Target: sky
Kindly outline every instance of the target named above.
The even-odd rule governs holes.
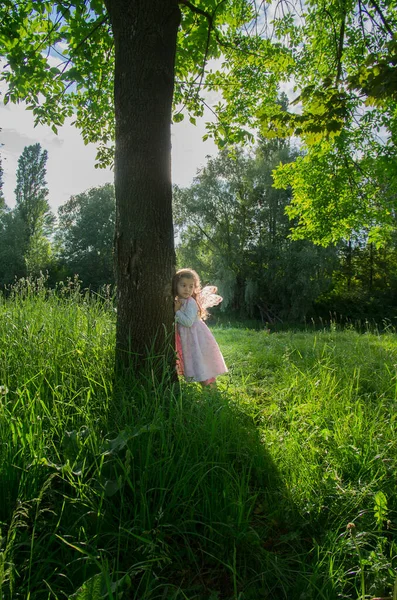
[[[44,126],[34,127],[34,121],[31,111],[26,110],[24,103],[16,105],[8,104],[4,106],[0,96],[0,137],[3,174],[3,191],[7,205],[13,207],[15,203],[16,174],[18,159],[25,146],[40,143],[43,149],[48,150],[47,173],[47,180],[49,191],[49,203],[54,212],[72,196],[85,191],[90,188],[113,181],[113,172],[108,169],[95,169],[96,148],[92,144],[85,146],[78,129],[70,124],[71,120],[58,130],[58,135],[54,134],[50,127]],[[216,155],[217,150],[212,140],[202,141],[205,130],[205,119],[201,120],[196,127],[187,120],[172,126],[172,181],[181,186],[189,186],[198,169],[206,164],[206,155]]]

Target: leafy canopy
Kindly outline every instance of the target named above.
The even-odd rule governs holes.
[[[114,123],[113,91],[114,49],[111,27],[103,2],[96,0],[75,0],[68,2],[61,0],[25,0],[15,3],[11,0],[5,0],[0,7],[0,52],[6,63],[1,75],[8,87],[4,102],[25,100],[35,116],[35,122],[50,125],[54,131],[70,116],[81,130],[85,143],[92,142],[99,145],[98,160],[100,165],[112,165],[113,157]],[[180,121],[187,110],[193,123],[205,110],[201,91],[220,89],[216,74],[209,74],[207,65],[210,59],[219,59],[230,46],[243,25],[256,18],[255,5],[247,0],[201,0],[194,2],[179,0],[182,16],[178,39],[175,73],[175,121]],[[211,126],[210,133],[221,138],[230,132],[225,121],[216,129]],[[255,85],[256,92],[260,89],[264,80],[262,76]],[[266,43],[258,37],[253,45]],[[235,91],[230,88],[225,97]]]
[[[395,227],[396,168],[397,68],[397,48],[396,44],[397,12],[395,3],[390,1],[346,2],[337,0],[324,4],[314,1],[307,2],[303,12],[297,2],[289,3],[286,9],[275,14],[274,24],[275,34],[284,48],[289,50],[291,61],[289,67],[284,69],[282,79],[292,81],[295,97],[289,110],[267,104],[263,106],[260,115],[262,134],[268,137],[296,135],[301,138],[306,155],[298,158],[294,164],[280,166],[275,172],[276,186],[281,187],[292,187],[293,197],[287,214],[299,222],[293,233],[295,239],[306,237],[319,244],[325,245],[350,236],[353,231],[364,228],[370,231],[370,241],[382,245]]]
[[[252,140],[258,129],[264,138],[299,136],[307,155],[277,174],[278,185],[291,186],[293,191],[292,215],[301,222],[296,235],[307,236],[317,243],[329,243],[345,236],[360,223],[378,230],[386,222],[389,227],[397,175],[388,165],[396,163],[397,95],[397,9],[394,0],[331,0],[325,4],[319,0],[268,2],[249,0],[175,0],[182,14],[177,44],[174,98],[174,122],[182,120],[187,112],[192,123],[210,105],[215,120],[207,124],[207,135],[215,138],[219,146]],[[4,0],[0,7],[0,53],[6,62],[0,77],[8,84],[4,102],[26,100],[37,122],[50,124],[55,130],[70,116],[81,130],[84,141],[98,144],[98,164],[109,165],[113,160],[114,121],[113,94],[114,51],[111,27],[103,2],[99,0],[19,0]],[[286,89],[291,97],[290,107],[279,106],[278,95],[280,89]],[[321,160],[326,167],[327,176],[314,182]],[[390,184],[386,185],[382,167],[387,169]]]

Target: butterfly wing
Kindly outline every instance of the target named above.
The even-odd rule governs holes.
[[[202,307],[206,309],[218,305],[222,302],[223,298],[217,294],[217,286],[205,286],[200,293],[200,302]]]

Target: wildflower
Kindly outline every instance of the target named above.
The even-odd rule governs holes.
[[[9,390],[8,389],[5,385],[0,385],[0,396],[3,395],[4,395],[8,394]]]

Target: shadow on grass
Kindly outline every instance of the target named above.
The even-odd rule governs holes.
[[[227,393],[168,381],[153,383],[149,375],[144,382],[120,376],[116,382],[109,414],[106,448],[102,453],[101,478],[105,487],[102,508],[104,513],[100,536],[110,541],[114,531],[111,571],[129,599],[179,598],[216,599],[298,598],[307,588],[309,567],[304,563],[312,546],[308,525],[299,516],[292,503],[287,489],[263,444],[251,419],[242,413]]]
[[[301,596],[306,590],[310,568],[305,562],[312,544],[307,526],[296,512],[285,485],[265,448],[251,419],[243,414],[225,391],[203,390],[197,386],[175,383],[166,377],[155,383],[149,371],[145,380],[121,375],[113,382],[113,388],[90,384],[73,399],[55,428],[30,463],[20,463],[24,473],[6,526],[5,551],[0,583],[4,598],[67,598],[81,600],[102,598],[131,600],[164,598],[169,599],[235,600],[299,598],[332,598],[332,589],[328,595]],[[43,379],[40,385],[40,401],[49,413],[56,408],[53,388]],[[87,394],[86,403],[82,410],[82,397]],[[15,456],[23,456],[23,448]],[[29,430],[23,439],[28,441]]]

